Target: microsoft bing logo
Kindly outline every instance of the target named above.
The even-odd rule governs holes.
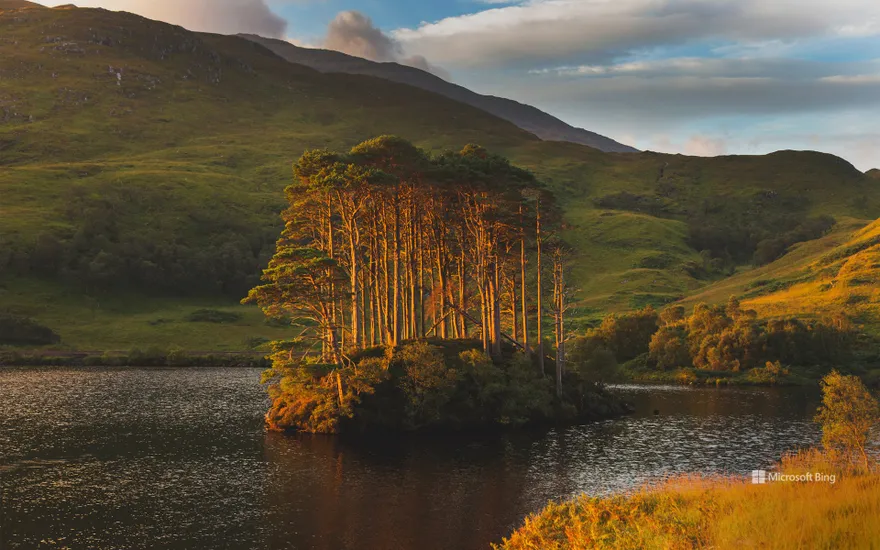
[[[766,470],[753,470],[751,476],[753,484],[766,484]]]

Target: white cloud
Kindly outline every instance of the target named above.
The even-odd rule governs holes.
[[[529,0],[521,4],[487,9],[476,13],[448,18],[409,29],[399,29],[392,34],[408,51],[450,66],[471,67],[490,65],[540,65],[545,62],[577,57],[603,64],[619,56],[660,46],[678,45],[706,39],[721,39],[736,42],[788,41],[820,36],[849,36],[880,32],[875,22],[880,18],[880,2],[872,0],[714,0]]]
[[[335,50],[374,61],[391,61],[396,59],[402,52],[399,44],[383,33],[380,29],[375,26],[370,18],[357,11],[342,11],[329,23],[324,41],[324,48]]]
[[[399,42],[386,34],[382,30],[375,26],[370,18],[358,11],[346,11],[338,13],[328,26],[327,32],[323,42],[323,47],[373,61],[384,62],[395,62],[431,72],[449,81],[450,77],[446,71],[433,65],[422,55],[407,55]]]

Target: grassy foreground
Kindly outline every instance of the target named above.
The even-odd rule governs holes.
[[[829,465],[820,453],[809,452],[782,460],[778,471],[794,474],[809,472],[835,475],[835,483],[817,482],[769,481],[765,484],[752,484],[750,479],[712,478],[678,478],[630,494],[601,498],[583,496],[562,504],[551,503],[543,512],[526,519],[525,524],[499,545],[493,546],[497,550],[611,549],[758,548],[789,549],[857,549],[880,548],[880,474],[841,471]]]

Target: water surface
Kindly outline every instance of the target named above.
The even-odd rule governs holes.
[[[540,510],[549,499],[621,491],[651,479],[684,472],[742,474],[771,465],[783,451],[817,443],[818,431],[810,420],[819,398],[816,392],[796,389],[696,389],[662,386],[621,386],[613,388],[635,404],[637,412],[628,418],[561,429],[466,436],[419,436],[351,441],[328,436],[287,436],[265,433],[261,419],[267,405],[257,369],[191,368],[0,368],[0,548],[124,548],[460,549],[483,548],[514,530],[526,514]]]

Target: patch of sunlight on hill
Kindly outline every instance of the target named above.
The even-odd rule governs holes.
[[[684,305],[691,306],[699,302],[721,303],[733,294],[741,298],[744,306],[755,309],[763,317],[782,317],[786,316],[819,317],[843,312],[871,333],[880,332],[880,220],[869,222],[847,218],[841,222],[832,233],[818,240],[800,244],[780,259],[764,267],[745,271],[706,288],[682,301]]]

